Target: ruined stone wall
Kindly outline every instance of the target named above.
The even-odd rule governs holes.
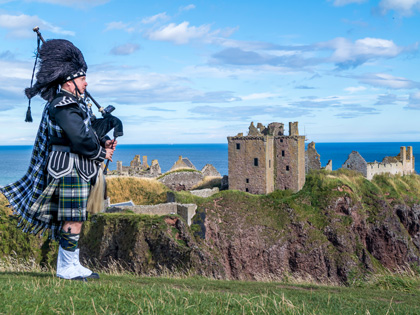
[[[384,158],[384,161],[380,163],[376,162],[368,163],[367,168],[367,172],[366,179],[371,180],[374,175],[388,173],[394,175],[398,174],[401,175],[407,175],[415,173],[414,166],[414,158],[413,154],[412,147],[404,148],[406,147],[400,147],[400,153],[395,159],[400,161],[390,163],[386,163],[386,158]]]
[[[126,210],[130,210],[137,214],[159,215],[157,216],[172,214],[177,214],[183,218],[187,223],[190,227],[192,218],[196,214],[197,204],[183,204],[172,202],[170,203],[166,203],[154,205],[145,205],[123,206],[112,206],[104,211],[106,213],[111,213],[120,212]]]
[[[356,151],[352,151],[349,156],[347,160],[343,163],[342,168],[349,169],[357,171],[361,173],[366,177],[367,177],[367,163],[363,157]]]
[[[372,163],[367,163],[367,172],[366,177],[369,181],[370,180],[375,176],[373,175],[388,173],[388,174],[397,175],[395,174],[403,175],[403,166],[401,162],[391,163],[382,163],[374,162]]]
[[[201,172],[195,171],[192,172],[188,171],[184,172],[180,171],[178,172],[168,173],[159,179],[157,179],[169,188],[169,189],[178,191],[183,190],[191,190],[195,186],[202,181],[204,177]]]
[[[299,135],[298,128],[298,122],[289,122],[289,135],[292,136],[297,136]]]
[[[307,174],[310,170],[317,170],[321,169],[321,165],[320,156],[316,150],[315,148],[315,144],[316,143],[312,142],[310,144],[309,142],[307,149],[305,153],[305,168]]]
[[[229,185],[229,189],[234,189],[255,194],[265,194],[267,185],[266,178],[267,159],[266,158],[266,142],[264,136],[246,136],[240,137],[228,137],[228,155]]]
[[[414,163],[414,158],[413,154],[412,147],[405,148],[401,146],[399,155],[395,157],[385,157],[382,162],[376,162],[367,163],[361,155],[357,151],[353,151],[345,162],[342,167],[360,172],[370,181],[375,175],[380,174],[386,174],[386,173],[394,175],[398,174],[401,175],[415,174]]]
[[[324,169],[328,171],[332,171],[332,160],[329,160],[326,165]]]
[[[305,137],[303,136],[279,136],[274,138],[275,152],[275,189],[283,190],[288,189],[295,191],[299,191],[303,186],[305,182],[305,143],[304,145]]]
[[[275,150],[274,145],[274,137],[272,136],[266,136],[266,153],[265,157],[266,159],[265,163],[266,167],[265,171],[266,175],[266,188],[265,193],[269,193],[274,191],[275,184],[274,179],[274,154]]]

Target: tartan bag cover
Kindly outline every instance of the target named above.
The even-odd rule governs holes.
[[[61,229],[62,222],[55,221],[50,218],[43,217],[38,212],[31,209],[32,206],[41,195],[47,186],[47,176],[46,167],[48,159],[49,148],[48,137],[48,123],[49,119],[48,108],[48,102],[44,109],[32,153],[30,164],[26,173],[21,179],[4,187],[0,187],[0,190],[8,200],[13,208],[14,212],[19,218],[18,228],[21,228],[25,232],[29,232],[33,234],[38,234],[41,230],[43,235],[46,230],[51,230],[50,238],[56,239]]]

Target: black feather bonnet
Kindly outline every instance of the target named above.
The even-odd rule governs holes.
[[[52,39],[46,41],[39,50],[39,55],[40,63],[36,77],[36,83],[30,88],[26,88],[25,91],[26,96],[30,99],[38,94],[44,99],[49,102],[51,102],[57,93],[59,85],[80,76],[86,75],[87,65],[81,52],[78,48],[73,45],[70,41],[62,39]]]

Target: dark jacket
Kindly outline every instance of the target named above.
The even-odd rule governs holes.
[[[48,171],[55,179],[69,174],[74,166],[76,167],[80,176],[87,181],[95,177],[100,163],[104,161],[106,154],[104,147],[105,142],[110,138],[106,136],[101,139],[99,139],[91,125],[91,120],[89,108],[83,103],[78,101],[74,95],[66,91],[61,90],[48,106],[49,114],[48,133],[52,151],[49,158]]]

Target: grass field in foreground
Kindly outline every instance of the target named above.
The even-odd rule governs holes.
[[[87,283],[58,279],[50,273],[32,272],[0,272],[0,314],[137,314],[267,314],[420,314],[420,282],[408,286],[403,283],[387,283],[393,288],[385,289],[377,283],[360,287],[344,287],[288,284],[275,282],[252,282],[211,280],[197,277],[185,278],[143,277],[131,275],[101,275],[101,280],[93,280]]]

